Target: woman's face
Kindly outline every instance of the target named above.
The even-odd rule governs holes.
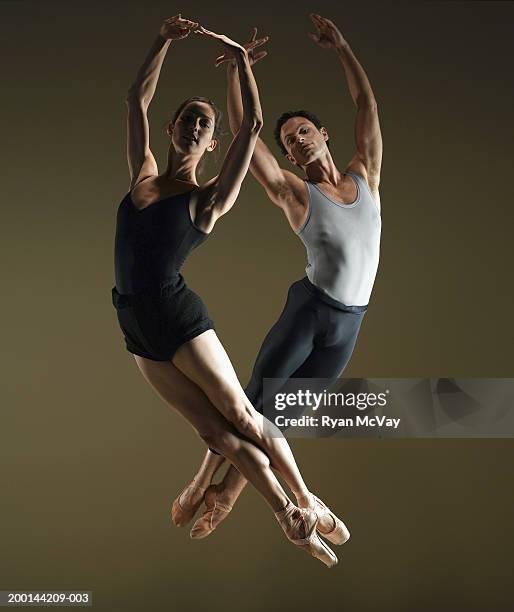
[[[172,133],[171,134],[173,144],[176,151],[188,154],[194,154],[201,158],[206,150],[211,152],[216,147],[217,142],[213,137],[215,126],[215,113],[213,108],[209,104],[199,101],[192,101],[181,111],[174,124],[171,124]]]

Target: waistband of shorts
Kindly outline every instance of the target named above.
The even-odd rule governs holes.
[[[322,290],[311,283],[307,276],[298,281],[311,295],[323,302],[339,310],[355,314],[365,313],[368,309],[368,305],[347,305],[331,297]]]
[[[158,284],[154,284],[143,287],[139,292],[128,294],[123,294],[119,293],[116,286],[112,287],[111,291],[113,304],[114,306],[124,308],[122,307],[131,306],[145,296],[154,297],[170,297],[181,291],[185,286],[184,278],[180,275],[172,279],[166,279]]]

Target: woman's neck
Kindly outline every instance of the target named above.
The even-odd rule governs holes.
[[[198,185],[196,178],[197,161],[190,156],[182,157],[179,158],[174,151],[170,151],[168,155],[168,164],[163,177],[170,182],[177,182],[195,185]]]

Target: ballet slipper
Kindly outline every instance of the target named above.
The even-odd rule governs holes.
[[[283,510],[275,513],[276,518],[284,531],[288,539],[294,544],[312,556],[323,562],[328,567],[334,567],[338,562],[337,556],[319,537],[316,532],[318,518],[317,513],[305,508],[298,508],[289,501]]]
[[[351,537],[348,529],[344,523],[314,494],[310,493],[309,496],[304,496],[298,499],[307,501],[306,507],[315,512],[319,518],[317,526],[317,531],[326,539],[336,545],[342,545]]]
[[[217,485],[210,485],[207,489],[204,498],[206,509],[203,514],[194,524],[190,532],[191,539],[201,539],[206,537],[214,531],[221,521],[223,521],[232,509],[232,506],[223,503],[218,500],[221,491]]]
[[[320,518],[320,522],[322,522],[323,530],[320,529],[320,525],[318,521],[318,532],[326,539],[336,545],[341,545],[350,539],[350,532],[346,526],[317,496],[313,495],[316,504],[315,511]],[[329,529],[329,531],[325,531],[325,526],[329,518],[328,524],[332,520],[332,525]]]
[[[172,504],[171,517],[174,524],[179,527],[184,526],[191,521],[204,499],[206,488],[198,486],[193,481],[185,487]],[[196,503],[190,506],[186,506],[181,503],[181,498],[186,491],[190,487],[202,493],[202,495]]]

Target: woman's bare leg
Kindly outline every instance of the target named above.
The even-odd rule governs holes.
[[[263,451],[250,441],[243,438],[230,422],[213,406],[203,391],[170,362],[158,362],[134,355],[139,368],[146,379],[166,403],[187,419],[207,445],[223,455],[249,480],[268,502],[287,537],[298,546],[330,567],[337,563],[337,558],[327,545],[316,536],[316,529],[318,518],[316,513],[294,506],[285,493],[270,467],[270,461]],[[211,513],[216,513],[216,502]]]
[[[301,498],[308,496],[309,491],[301,475],[287,441],[273,424],[255,410],[246,396],[238,380],[232,365],[214,330],[209,330],[183,345],[177,351],[172,360],[174,365],[201,388],[212,403],[220,412],[237,430],[240,434],[254,442],[269,457],[272,467],[278,471],[296,497]],[[268,432],[273,432],[274,437],[264,435],[264,423]]]
[[[323,503],[310,493],[299,492],[298,494],[293,490],[296,496],[298,506],[313,509],[319,514],[318,530],[334,543],[340,544],[349,538],[349,533],[346,527]],[[234,466],[230,466],[221,482],[216,486],[218,499],[226,508],[231,508],[244,488],[247,481]],[[281,377],[303,378],[307,375],[312,376],[319,370],[319,364],[326,362],[313,352],[311,356],[293,372],[288,371],[279,373]],[[228,512],[218,513],[215,524],[211,521],[209,525],[201,525],[203,517],[198,520],[192,530],[198,533],[201,526],[201,537],[205,537],[227,516]],[[213,458],[206,456],[194,479],[202,479],[205,483],[204,475],[209,468],[209,463]],[[336,378],[344,364],[337,364],[337,371],[332,372],[331,377]],[[315,363],[311,363],[313,358]],[[262,363],[260,368],[262,372]]]
[[[170,362],[158,362],[134,355],[137,365],[146,379],[166,403],[176,410],[188,421],[207,444],[228,458],[265,498],[275,512],[284,508],[288,503],[289,499],[271,469],[268,458],[257,446],[240,437],[236,429],[220,413],[212,404],[200,388],[183,374]]]

